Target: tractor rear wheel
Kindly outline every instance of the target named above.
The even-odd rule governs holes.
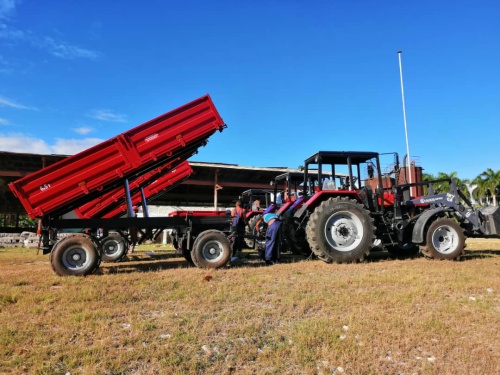
[[[458,259],[462,254],[466,246],[465,243],[466,238],[463,230],[457,222],[447,217],[436,219],[428,228],[426,235],[426,242],[425,246],[422,246],[421,251],[426,257],[445,260],[443,259],[449,260]]]
[[[114,233],[109,235],[101,240],[101,257],[102,261],[107,262],[117,262],[121,260],[127,253],[128,249],[128,244],[126,240],[118,233]]]
[[[334,262],[339,263],[349,263],[361,261],[368,255],[372,246],[374,239],[374,230],[373,219],[363,205],[352,199],[345,197],[335,197],[322,202],[314,211],[311,215],[307,224],[306,231],[308,241],[312,251],[321,259],[328,263]]]
[[[192,260],[195,265],[200,268],[219,268],[225,266],[230,260],[232,251],[230,242],[223,232],[215,230],[208,230],[199,234],[194,242],[191,254]]]
[[[311,249],[307,240],[306,234],[304,229],[302,228],[299,229],[295,223],[293,217],[293,212],[286,212],[283,216],[283,234],[288,245],[290,252],[295,255],[305,255],[307,256],[311,254]]]
[[[50,254],[50,263],[55,273],[61,276],[85,276],[91,274],[96,271],[100,263],[100,256],[95,242],[88,236],[80,234],[66,237],[57,242]]]
[[[262,221],[259,225],[259,227],[264,223],[262,219],[262,215],[258,214],[250,219],[246,228],[246,235],[251,235],[256,237],[255,242],[255,250],[261,250],[265,249],[265,239],[258,238],[260,237],[260,231],[257,227],[257,222]],[[245,238],[246,245],[250,248],[254,247],[254,238]]]

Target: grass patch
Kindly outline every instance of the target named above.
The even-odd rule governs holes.
[[[47,255],[36,255],[34,251],[5,248],[0,254],[0,373],[143,374],[159,373],[178,374],[340,374],[484,374],[500,373],[498,321],[500,311],[500,241],[469,240],[463,262],[442,262],[418,258],[398,260],[378,255],[366,263],[347,265],[329,265],[317,260],[286,258],[285,263],[264,268],[252,253],[242,266],[216,270],[201,270],[190,266],[170,249],[154,247],[140,248],[124,262],[101,265],[100,273],[83,278],[55,276],[51,271]]]

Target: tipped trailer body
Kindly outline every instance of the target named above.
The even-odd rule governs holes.
[[[9,184],[10,189],[21,202],[31,218],[63,214],[90,201],[108,191],[122,185],[122,180],[136,178],[150,170],[181,157],[185,160],[197,151],[215,131],[224,129],[224,124],[210,97],[206,95],[95,146],[60,161]]]
[[[108,140],[11,183],[9,187],[22,204],[30,217],[39,219],[40,246],[44,254],[51,252],[50,260],[53,270],[60,275],[89,275],[99,267],[101,261],[118,261],[126,255],[129,247],[155,237],[164,229],[173,229],[185,237],[190,260],[200,268],[217,268],[226,264],[231,257],[230,222],[227,217],[194,217],[190,215],[183,217],[147,217],[147,198],[151,199],[184,181],[193,172],[186,160],[198,151],[217,130],[222,131],[226,126],[208,94],[193,101]],[[132,207],[141,201],[146,217],[136,217]],[[57,233],[68,229],[81,231],[58,239]],[[71,219],[67,217],[73,211],[81,218]],[[127,217],[115,217],[126,212]]]
[[[132,206],[140,205],[142,198],[142,193],[148,199],[152,200],[159,194],[165,192],[185,180],[191,175],[193,171],[188,162],[185,160],[172,169],[170,164],[156,168],[149,172],[129,182],[129,189],[131,194]],[[96,217],[109,218],[118,216],[127,212],[126,195],[124,188],[117,188],[73,210],[80,219]]]

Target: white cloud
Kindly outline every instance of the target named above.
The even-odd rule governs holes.
[[[96,145],[104,141],[103,139],[95,138],[73,139],[65,139],[57,138],[55,144],[51,146],[52,153],[57,154],[61,154],[70,155],[75,154],[86,149]]]
[[[19,0],[0,0],[0,19],[8,18],[8,17],[14,13],[16,5],[19,3]]]
[[[17,109],[30,110],[35,110],[35,108],[29,107],[22,104],[16,102],[12,100],[2,97],[0,97],[0,106],[13,108]]]
[[[10,122],[6,119],[0,118],[0,125],[10,125]]]
[[[93,129],[89,127],[80,127],[76,128],[73,128],[73,130],[77,133],[81,135],[84,135],[89,133],[93,131]]]
[[[22,134],[10,134],[8,135],[0,134],[1,151],[14,152],[26,153],[43,154],[48,154],[52,153],[49,146],[45,141],[29,136]]]
[[[126,115],[117,113],[111,110],[94,110],[89,116],[92,118],[99,120],[113,122],[126,122]]]
[[[56,139],[54,144],[49,144],[44,140],[28,135],[19,133],[13,134],[0,134],[0,145],[2,145],[0,151],[39,154],[53,154],[72,155],[91,147],[104,141],[103,139],[95,138],[73,139]]]
[[[65,59],[86,58],[96,60],[100,55],[98,52],[76,46],[59,41],[57,41],[50,37],[46,37],[39,43],[39,47],[46,49],[53,55],[57,57]]]
[[[13,42],[29,44],[42,50],[44,50],[56,57],[64,59],[72,59],[83,58],[95,60],[100,57],[101,53],[88,49],[80,47],[59,39],[54,39],[53,37],[44,35],[38,35],[29,30],[22,30],[11,27],[8,22],[9,18],[14,12],[19,0],[0,0],[0,39],[4,39]]]

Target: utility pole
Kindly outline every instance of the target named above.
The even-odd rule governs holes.
[[[402,61],[401,57],[402,51],[397,52],[398,56],[400,73],[400,80],[402,99],[403,117],[404,121],[405,135],[406,141],[407,163],[407,170],[409,174],[409,181],[408,181],[411,185],[412,181],[412,178],[411,161],[409,145],[408,136],[407,124],[406,113],[405,102],[404,91],[403,78],[402,65]]]

